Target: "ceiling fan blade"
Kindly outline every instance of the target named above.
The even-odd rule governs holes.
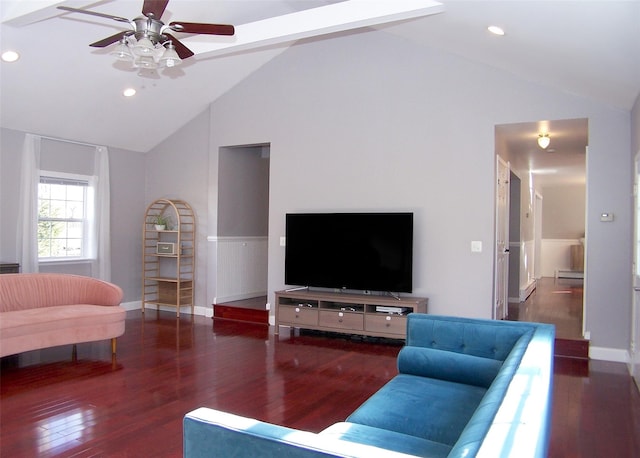
[[[127,35],[127,32],[125,32],[121,31],[111,36],[106,38],[90,44],[89,46],[93,47],[102,48],[111,45],[111,44],[121,40],[123,37]]]
[[[163,35],[169,38],[174,46],[178,55],[181,59],[185,59],[190,57],[194,55],[194,53],[177,39],[173,36],[167,33],[163,33]]]
[[[181,32],[199,34],[226,35],[234,35],[235,29],[233,25],[200,23],[184,22],[171,22],[168,27],[177,32]]]
[[[163,14],[168,4],[169,0],[145,0],[143,4],[142,11],[143,15],[148,17],[152,16],[154,18],[159,20]]]
[[[57,8],[65,11],[79,13],[96,16],[104,18],[111,19],[116,21],[130,23],[129,19],[121,17],[111,15],[88,10],[79,9],[70,7],[62,6],[58,6]]]

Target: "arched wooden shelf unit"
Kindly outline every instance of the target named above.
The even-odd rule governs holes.
[[[176,307],[176,316],[179,316],[181,307],[191,306],[191,314],[194,314],[194,297],[196,234],[196,223],[194,213],[191,207],[187,202],[180,200],[158,199],[148,206],[145,214],[143,228],[143,255],[142,314],[148,305],[155,305],[157,310],[161,306]],[[157,225],[157,218],[163,216],[169,221],[164,228]]]

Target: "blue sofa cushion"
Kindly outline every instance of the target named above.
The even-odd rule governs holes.
[[[355,423],[393,431],[452,446],[456,441],[476,409],[486,392],[486,388],[407,374],[399,374],[387,383],[347,418],[347,422]]]
[[[377,447],[384,449],[416,456],[427,456],[431,458],[442,458],[447,457],[452,447],[447,445],[393,431],[352,423],[340,422],[331,426],[319,433],[319,435]]]
[[[413,346],[431,348],[504,361],[507,356],[520,336],[530,330],[530,328],[514,325],[505,325],[505,321],[495,321],[474,319],[454,320],[449,317],[421,314],[412,314],[407,323],[407,334],[406,345]]]
[[[398,369],[400,373],[451,381],[488,388],[501,368],[502,362],[498,360],[431,348],[405,346],[400,352],[398,358]]]

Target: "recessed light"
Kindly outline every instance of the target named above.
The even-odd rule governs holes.
[[[126,97],[131,97],[135,95],[136,94],[136,90],[132,88],[128,88],[123,91],[123,95]]]
[[[17,52],[13,51],[7,51],[3,53],[1,57],[3,61],[8,62],[14,62],[18,60],[20,56]]]
[[[490,32],[496,35],[503,36],[505,35],[505,32],[501,27],[493,25],[487,28]]]

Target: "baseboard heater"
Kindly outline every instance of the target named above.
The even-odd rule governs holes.
[[[567,269],[557,269],[556,272],[555,277],[558,278],[580,279],[584,279],[584,272],[582,271],[575,271]]]

